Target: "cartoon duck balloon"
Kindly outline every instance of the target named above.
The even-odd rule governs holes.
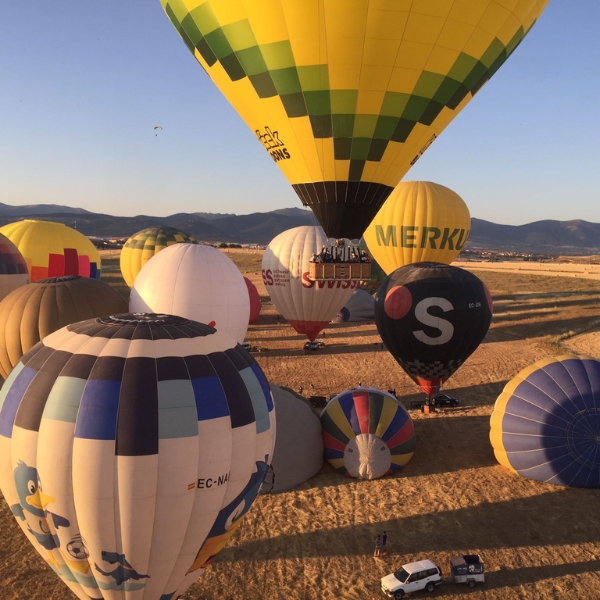
[[[122,314],[74,323],[49,335],[30,350],[13,369],[0,392],[0,489],[27,538],[75,595],[83,600],[107,599],[174,600],[182,595],[226,544],[255,499],[271,461],[275,439],[275,411],[269,385],[256,361],[230,335],[186,318],[162,314]]]

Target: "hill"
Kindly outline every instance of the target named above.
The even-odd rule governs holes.
[[[12,206],[0,203],[0,226],[24,218],[36,218],[61,222],[77,229],[86,235],[102,237],[127,237],[144,228],[159,225],[165,225],[177,228],[203,241],[212,242],[231,242],[266,245],[278,234],[290,228],[317,223],[311,211],[298,208],[286,208],[263,213],[240,215],[221,213],[178,213],[164,217],[141,215],[133,217],[120,217],[57,205],[40,205]],[[472,229],[466,247],[471,250],[486,250],[569,255],[600,254],[600,224],[579,220],[567,221],[545,220],[518,226],[497,224],[472,217]]]

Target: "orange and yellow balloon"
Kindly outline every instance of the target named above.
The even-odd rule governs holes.
[[[449,264],[458,256],[468,237],[470,229],[470,214],[467,206],[461,197],[449,188],[435,183],[423,181],[408,181],[399,183],[377,214],[365,232],[364,239],[371,254],[388,275],[400,267],[417,262],[433,262]]]
[[[5,236],[16,246],[26,262],[31,282],[47,278],[69,276],[79,276],[100,279],[101,275],[101,262],[99,254],[92,242],[84,235],[78,231],[59,222],[54,222],[28,219],[8,224],[0,228],[0,232]]]
[[[286,176],[304,205],[311,207],[329,237],[359,238],[394,187],[449,123],[514,51],[547,6],[547,0],[346,0],[161,0],[162,6],[184,42]]]

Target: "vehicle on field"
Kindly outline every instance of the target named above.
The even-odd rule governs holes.
[[[415,562],[406,564],[396,571],[386,576],[381,579],[381,587],[383,592],[389,597],[398,600],[404,597],[404,595],[415,591],[424,590],[428,592],[433,592],[435,588],[443,582],[440,569],[431,560],[422,560]]]
[[[454,407],[458,406],[460,400],[454,397],[445,394],[441,394],[431,398],[427,398],[415,400],[411,400],[409,403],[410,408],[420,408],[422,411],[424,406],[428,403],[432,407],[448,407],[446,406]]]
[[[459,400],[446,394],[441,394],[436,396],[435,395],[432,405],[437,406],[449,406],[454,407],[459,404]]]
[[[313,341],[311,342],[306,342],[304,345],[304,350],[312,351],[316,351],[318,350],[321,343],[317,341]]]
[[[450,562],[451,578],[454,583],[465,583],[471,588],[475,587],[477,583],[482,583],[485,581],[484,566],[478,555],[461,555],[450,558]]]

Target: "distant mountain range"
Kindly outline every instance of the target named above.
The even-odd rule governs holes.
[[[298,208],[288,208],[262,213],[243,215],[216,213],[179,213],[164,217],[141,215],[133,217],[121,217],[95,213],[83,209],[49,204],[14,206],[0,203],[0,226],[25,218],[58,221],[75,228],[86,235],[102,237],[128,237],[140,230],[151,226],[162,225],[175,227],[202,241],[265,245],[282,231],[298,226],[317,224],[311,211]],[[518,226],[496,224],[472,217],[472,228],[466,247],[472,250],[487,250],[555,254],[600,254],[600,224],[592,223],[581,220],[565,221],[546,220]]]

